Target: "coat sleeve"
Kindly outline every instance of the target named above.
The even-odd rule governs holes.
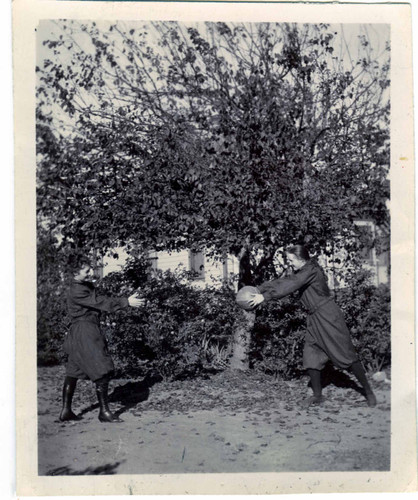
[[[309,266],[287,277],[263,283],[258,288],[260,292],[264,297],[266,301],[273,299],[279,299],[294,292],[303,287],[310,284],[315,278],[316,274],[315,269]]]
[[[124,308],[128,307],[129,303],[127,298],[116,298],[104,296],[96,296],[94,291],[84,287],[78,287],[72,289],[70,293],[72,301],[75,304],[85,308],[105,312],[112,313]]]

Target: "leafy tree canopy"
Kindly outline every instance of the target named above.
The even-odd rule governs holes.
[[[389,47],[372,48],[365,29],[354,44],[348,45],[342,28],[328,25],[203,23],[183,24],[172,22],[126,23],[84,23],[77,21],[59,21],[40,25],[37,100],[38,216],[60,235],[60,245],[108,249],[123,245],[132,253],[140,249],[168,250],[209,248],[217,258],[230,253],[242,257],[246,250],[262,251],[268,260],[280,246],[303,241],[314,250],[323,250],[339,235],[352,234],[354,218],[372,219],[379,225],[387,222],[389,150]]]

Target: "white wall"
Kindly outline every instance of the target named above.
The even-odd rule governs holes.
[[[225,270],[224,263],[210,259],[205,256],[204,263],[204,279],[197,279],[193,281],[194,286],[200,287],[211,286],[220,286],[222,280],[226,277],[233,279],[237,277],[239,270],[239,263],[237,258],[233,256],[228,256]],[[169,270],[174,271],[177,269],[190,270],[189,250],[183,250],[178,252],[154,252],[150,253],[150,257],[157,257],[155,264],[157,268],[163,271]],[[369,266],[365,263],[365,268],[372,270],[375,284],[388,283],[388,253],[377,257],[373,266]],[[108,255],[103,260],[103,277],[112,272],[116,272],[121,270],[126,262],[127,256],[123,249],[116,249],[113,253],[118,253],[118,260]],[[328,276],[328,284],[331,289],[335,287],[333,276],[331,261],[322,255],[318,260]],[[340,280],[338,287],[345,287],[344,281]],[[336,271],[338,267],[344,266],[344,264],[335,265]]]
[[[204,279],[197,279],[192,282],[194,286],[200,287],[204,287],[208,285],[213,286],[219,286],[225,277],[232,277],[238,273],[238,261],[234,256],[229,256],[226,262],[226,270],[223,262],[209,258],[205,255],[204,262]],[[184,250],[179,252],[158,252],[154,254],[157,258],[156,264],[157,268],[163,271],[169,270],[173,271],[180,266],[184,269],[190,271],[190,267],[189,250]]]
[[[204,256],[204,279],[197,279],[192,282],[194,286],[203,287],[208,285],[215,286],[219,286],[225,277],[232,278],[238,274],[239,266],[238,259],[232,256],[228,256],[225,269],[224,263]],[[150,252],[149,257],[157,259],[153,262],[157,269],[164,271],[170,270],[173,271],[182,269],[190,272],[190,259],[188,250],[184,250],[177,252],[169,252],[165,251],[157,252]],[[115,249],[103,258],[103,277],[113,272],[121,271],[126,262],[128,256],[122,248]],[[118,254],[118,258],[113,257],[114,252]]]
[[[186,270],[189,270],[189,255],[188,250],[184,250],[177,252],[172,252],[172,253],[164,251],[160,252],[152,253],[152,256],[156,256],[157,260],[156,264],[157,268],[163,271],[169,270],[174,271],[180,267]]]
[[[110,255],[106,255],[103,259],[103,277],[104,277],[112,272],[116,272],[121,271],[126,262],[128,256],[125,251],[121,247],[116,249],[112,250],[112,254],[117,252],[118,256],[118,259],[114,258]]]

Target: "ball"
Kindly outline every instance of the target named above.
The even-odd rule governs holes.
[[[236,296],[236,302],[239,306],[240,307],[245,310],[250,310],[254,308],[249,305],[249,302],[253,297],[254,294],[260,294],[259,290],[255,287],[251,286],[245,286],[239,290]]]

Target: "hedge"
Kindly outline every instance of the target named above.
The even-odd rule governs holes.
[[[226,369],[231,352],[231,342],[238,315],[233,292],[227,283],[218,288],[209,287],[202,289],[193,286],[188,273],[161,272],[152,277],[147,274],[145,264],[140,262],[131,262],[123,271],[111,274],[104,278],[99,286],[98,293],[125,295],[137,290],[146,300],[146,307],[139,309],[133,309],[110,315],[103,315],[102,328],[119,375],[130,377],[140,377],[154,371],[166,379],[195,376],[199,373]],[[252,369],[287,379],[300,376],[302,372],[302,349],[306,315],[297,297],[290,297],[283,300],[264,304],[258,309],[249,352],[250,365]],[[364,276],[360,275],[358,280],[353,280],[350,290],[340,290],[336,296],[336,300],[343,310],[357,350],[366,367],[372,371],[377,371],[390,364],[390,290],[385,284],[378,287],[370,285]],[[68,327],[65,306],[65,288],[63,282],[57,283],[53,291],[44,288],[51,286],[52,282],[38,279],[38,361],[40,365],[63,362],[65,358],[61,346]]]

